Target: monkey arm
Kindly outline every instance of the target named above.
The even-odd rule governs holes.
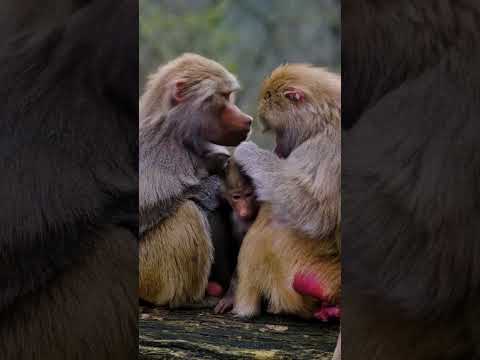
[[[166,141],[157,137],[161,130],[152,126],[141,126],[140,131],[139,198],[139,208],[140,212],[139,221],[140,236],[173,214],[184,199],[186,199],[190,189],[199,186],[200,182],[195,169],[194,159],[177,144],[172,141]]]
[[[219,176],[214,175],[201,180],[198,186],[193,187],[189,189],[186,194],[186,197],[192,200],[203,209],[207,211],[212,211],[218,208],[220,204],[220,200],[219,197],[222,181]]]
[[[139,231],[141,235],[161,222],[173,214],[181,203],[186,199],[192,200],[205,211],[212,211],[218,208],[219,204],[219,199],[218,194],[220,193],[221,179],[217,176],[210,176],[201,180],[193,177],[186,177],[180,178],[164,174],[161,179],[164,185],[160,191],[154,191],[152,187],[155,181],[148,181],[140,176],[140,220]]]
[[[272,201],[274,190],[280,181],[276,177],[279,175],[282,163],[282,160],[276,156],[273,152],[262,149],[252,142],[248,141],[242,143],[235,149],[233,157],[252,180],[255,186],[257,197],[259,201]]]
[[[293,228],[313,238],[324,238],[332,232],[340,221],[340,147],[339,142],[326,140],[316,137],[299,146],[287,159],[281,159],[271,152],[260,148],[252,142],[245,142],[238,146],[234,153],[234,157],[254,183],[259,201],[271,202],[273,215],[277,221],[287,224]]]

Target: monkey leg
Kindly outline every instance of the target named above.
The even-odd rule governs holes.
[[[213,257],[213,248],[207,221],[205,216],[193,201],[185,201],[173,215],[146,234],[139,244],[139,297],[157,305],[168,305],[172,307],[176,307],[197,302],[203,298],[207,284]]]
[[[245,258],[245,254],[241,251],[239,255],[239,266],[237,270],[238,278],[235,285],[237,287],[231,290],[234,291],[234,307],[232,311],[236,316],[243,318],[250,318],[259,315],[261,311],[261,304],[262,294],[256,285],[255,276],[250,276],[249,262]]]
[[[259,290],[253,285],[248,283],[247,279],[240,280],[238,286],[235,297],[235,302],[234,307],[232,312],[237,316],[243,318],[251,318],[259,315],[261,311],[261,294]]]

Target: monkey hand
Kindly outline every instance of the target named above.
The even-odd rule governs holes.
[[[208,177],[204,179],[195,187],[191,187],[186,195],[186,197],[194,201],[205,210],[210,211],[215,210],[219,205],[219,195],[221,187],[221,180],[218,176],[214,175]]]
[[[274,182],[276,178],[274,175],[279,167],[281,161],[273,152],[262,149],[252,142],[248,141],[240,144],[235,150],[233,155],[234,159],[242,168],[253,181],[256,189],[258,199],[261,201],[268,201],[271,199],[273,190],[275,186]]]
[[[214,310],[214,312],[218,314],[222,314],[232,309],[234,305],[234,296],[230,294],[227,294],[219,301]]]

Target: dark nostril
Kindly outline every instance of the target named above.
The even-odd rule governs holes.
[[[246,121],[246,125],[247,123],[250,127],[253,121],[253,118],[249,116],[248,116]]]

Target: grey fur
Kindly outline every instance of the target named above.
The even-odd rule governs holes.
[[[207,111],[199,110],[195,112],[189,111],[187,106],[179,105],[156,121],[146,121],[140,122],[139,136],[140,140],[139,166],[140,184],[139,194],[140,216],[139,230],[141,235],[175,212],[176,208],[186,199],[191,198],[211,210],[215,205],[215,200],[220,181],[213,179],[208,179],[208,173],[203,163],[203,158],[210,149],[210,145],[199,137],[201,118],[210,116]]]
[[[340,156],[341,146],[339,135],[334,132],[327,137],[324,133],[319,134],[301,144],[291,153],[287,159],[280,159],[274,153],[260,148],[252,142],[245,142],[239,145],[234,152],[234,158],[252,179],[256,188],[258,200],[270,202],[275,219],[313,238],[321,239],[332,233],[340,221],[340,206],[341,164]]]

